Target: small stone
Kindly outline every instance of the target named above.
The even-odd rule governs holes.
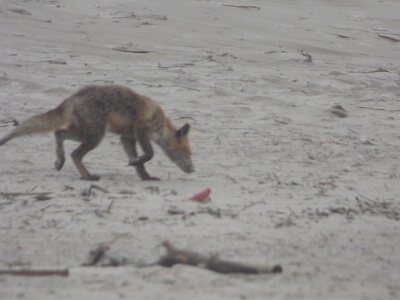
[[[328,111],[337,116],[344,118],[348,116],[348,112],[344,109],[340,103],[332,103],[329,108]]]
[[[375,145],[366,137],[361,137],[360,142],[362,143],[360,144],[367,145]]]

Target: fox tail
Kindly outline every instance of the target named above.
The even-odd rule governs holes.
[[[60,127],[67,122],[72,111],[70,108],[69,101],[66,100],[57,107],[45,113],[31,117],[17,126],[13,131],[1,139],[0,140],[0,147],[6,143],[10,140],[17,137],[34,133],[42,133],[51,131],[56,129]]]

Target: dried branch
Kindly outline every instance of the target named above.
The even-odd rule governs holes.
[[[127,47],[122,47],[124,46],[120,47],[116,47],[112,49],[120,52],[122,52],[138,54],[147,54],[152,52],[153,51],[143,50],[136,50],[128,49]]]
[[[396,37],[396,38],[392,36],[391,35],[378,33],[378,36],[389,40],[393,42],[400,42],[400,39]]]
[[[230,273],[256,274],[271,273],[282,273],[282,268],[279,264],[272,267],[258,266],[254,266],[231,261],[219,259],[218,255],[205,256],[196,252],[174,248],[168,241],[164,241],[163,244],[167,251],[165,256],[161,257],[159,261],[150,265],[159,265],[167,267],[170,267],[176,264],[185,264],[193,266],[202,267],[216,272],[225,274]]]
[[[222,4],[222,6],[235,8],[244,9],[248,10],[253,9],[259,10],[261,8],[257,6],[243,5],[234,5],[226,4]]]
[[[45,196],[51,194],[50,192],[9,192],[11,193],[4,192],[0,192],[0,196],[23,196],[28,195],[28,196],[32,195],[37,196]]]
[[[93,184],[91,184],[89,188],[84,190],[82,193],[82,196],[88,197],[90,196],[93,189],[96,189],[102,191],[103,193],[107,193],[109,192],[105,189],[97,185]]]
[[[392,112],[396,112],[400,111],[400,109],[390,109],[378,108],[374,107],[364,106],[357,105],[356,107],[366,109],[376,110],[383,111]]]
[[[312,62],[312,56],[308,53],[307,53],[302,50],[300,50],[301,55],[305,56],[306,58],[306,59],[302,61],[306,62]]]
[[[69,276],[69,271],[68,269],[58,270],[43,270],[25,269],[21,269],[19,270],[0,270],[0,275],[6,275],[27,276]]]

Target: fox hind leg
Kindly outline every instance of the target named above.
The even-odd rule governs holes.
[[[56,147],[56,153],[57,159],[55,162],[55,166],[56,170],[60,171],[64,164],[65,160],[64,144],[64,140],[70,140],[79,141],[80,139],[80,134],[76,127],[73,125],[65,129],[59,129],[55,131]]]
[[[130,162],[136,159],[138,156],[136,148],[136,141],[134,137],[126,135],[122,135],[121,137],[121,141],[124,149],[128,157]]]
[[[81,125],[83,129],[81,135],[81,144],[72,152],[71,156],[75,164],[83,179],[95,181],[100,179],[100,176],[90,174],[82,162],[83,157],[90,151],[97,147],[101,141],[104,135],[106,130],[106,126],[105,122],[97,122],[94,124],[90,124],[93,126],[85,126]]]
[[[72,153],[71,156],[76,166],[82,177],[82,179],[88,180],[95,181],[99,180],[101,178],[99,176],[90,174],[89,172],[84,165],[82,161],[83,157],[90,151],[94,149],[100,142],[101,141],[101,137],[99,138],[93,138],[84,140]]]

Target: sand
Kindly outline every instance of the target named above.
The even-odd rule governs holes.
[[[142,182],[128,163],[117,136],[108,133],[100,146],[84,158],[88,169],[102,177],[88,195],[91,182],[81,180],[69,156],[61,172],[54,170],[54,139],[52,133],[13,140],[0,148],[0,270],[69,270],[69,276],[20,276],[0,275],[0,299],[392,299],[400,298],[400,130],[400,30],[400,2],[396,0],[212,1],[113,1],[99,0],[43,1],[15,0],[0,2],[0,137],[14,129],[14,123],[51,109],[83,85],[113,83],[126,85],[158,102],[177,126],[190,122],[195,173],[183,174],[157,147],[154,159],[147,164],[148,172],[162,181]],[[259,265],[281,264],[282,274],[226,275],[188,266],[138,268],[133,265],[117,267],[81,267],[90,252],[101,243],[111,241],[109,254],[137,263],[153,262],[164,252],[160,244],[166,239],[176,246],[205,254],[218,253],[223,258]],[[189,201],[190,195],[204,188],[211,188],[211,201],[204,203]],[[336,103],[347,112],[339,116],[329,110]],[[66,142],[66,151],[71,152],[77,143]]]

